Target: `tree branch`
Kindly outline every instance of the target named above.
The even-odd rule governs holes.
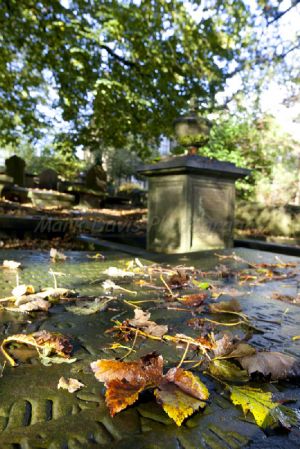
[[[294,0],[291,5],[290,7],[289,7],[285,10],[277,13],[273,19],[269,21],[267,21],[267,26],[269,26],[280,19],[291,10],[300,3],[300,0]]]

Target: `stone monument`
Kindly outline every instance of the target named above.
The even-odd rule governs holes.
[[[175,131],[182,143],[186,142],[188,154],[183,156],[171,157],[152,165],[146,165],[138,170],[139,174],[146,176],[149,181],[148,206],[147,250],[155,252],[170,253],[184,253],[233,247],[233,239],[235,196],[235,181],[250,174],[249,170],[240,168],[231,163],[220,161],[195,154],[199,147],[205,144],[209,136],[210,125],[208,121],[197,116],[193,109],[189,114],[180,118],[175,121]]]
[[[39,187],[44,189],[53,190],[57,190],[58,180],[58,175],[56,171],[50,168],[43,170],[39,176]]]
[[[87,171],[85,179],[85,183],[87,188],[92,190],[95,191],[105,192],[106,191],[107,183],[107,176],[105,171],[101,163],[102,162],[96,161],[95,165],[93,166]]]
[[[5,160],[6,172],[6,174],[12,178],[14,183],[16,185],[24,187],[25,185],[25,168],[26,164],[24,160],[20,157],[16,155],[14,155],[9,158]]]

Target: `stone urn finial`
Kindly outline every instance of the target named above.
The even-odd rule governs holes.
[[[179,143],[183,146],[188,148],[188,154],[193,155],[197,154],[199,148],[204,146],[208,142],[210,130],[212,125],[210,121],[204,117],[200,117],[198,114],[198,99],[193,96],[189,102],[189,109],[188,113],[174,120],[174,128],[177,139]]]

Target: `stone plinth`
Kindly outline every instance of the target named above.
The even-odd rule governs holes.
[[[195,155],[173,157],[153,165],[145,166],[139,169],[139,173],[149,178],[148,215],[147,248],[150,251],[166,253],[182,253],[231,247],[233,243],[234,213],[235,199],[235,181],[250,174],[249,170],[240,168],[231,163],[219,161]]]

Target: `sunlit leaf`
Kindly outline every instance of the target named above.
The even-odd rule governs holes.
[[[234,405],[240,405],[242,408],[245,415],[249,412],[253,415],[256,422],[261,428],[275,427],[280,424],[288,428],[296,423],[297,418],[293,412],[280,404],[280,403],[272,401],[272,394],[269,392],[264,392],[261,390],[256,388],[232,386],[229,388],[231,393],[230,397]]]
[[[222,380],[236,382],[247,382],[249,379],[249,377],[246,370],[241,370],[238,366],[233,363],[226,360],[220,360],[216,359],[211,361],[208,368],[211,374],[216,377]]]
[[[12,343],[17,343],[32,346],[37,349],[38,354],[48,357],[52,355],[57,355],[63,358],[68,358],[73,348],[71,344],[69,339],[63,335],[58,333],[54,333],[46,331],[41,331],[30,334],[18,334],[10,336],[3,340],[1,345],[1,349],[3,354],[13,367],[17,365],[17,363],[13,358],[7,351],[7,347]]]

